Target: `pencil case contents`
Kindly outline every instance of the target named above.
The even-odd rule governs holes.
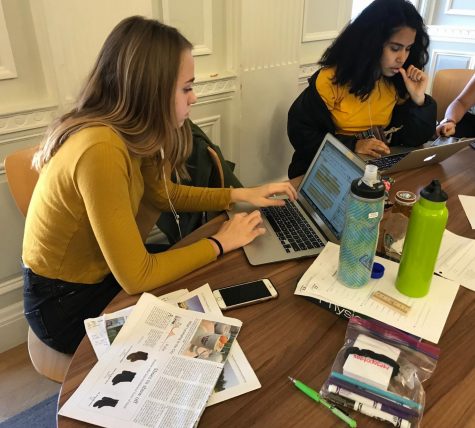
[[[338,406],[350,408],[364,414],[387,422],[395,426],[404,428],[418,427],[422,418],[425,400],[425,394],[422,383],[430,377],[435,369],[440,351],[437,346],[420,342],[417,338],[378,321],[352,317],[349,321],[343,345],[336,357],[330,375],[321,389],[321,395]]]

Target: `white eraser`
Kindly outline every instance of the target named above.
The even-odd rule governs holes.
[[[362,349],[367,349],[372,351],[376,353],[382,354],[395,361],[397,360],[401,352],[399,348],[395,347],[383,342],[365,335],[361,333],[357,338],[353,345],[355,347]]]
[[[393,367],[385,362],[376,359],[371,357],[354,354],[350,354],[345,362],[343,366],[343,374],[359,380],[370,385],[386,390],[388,387],[393,371]],[[369,350],[375,353],[384,355],[392,360],[397,361],[400,353],[400,349],[364,335],[359,335],[353,346],[363,350]]]

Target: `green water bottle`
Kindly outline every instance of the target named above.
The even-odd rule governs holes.
[[[446,206],[447,194],[442,190],[438,180],[434,180],[419,193],[421,197],[412,210],[404,243],[396,283],[396,287],[401,293],[410,297],[424,297],[429,291],[442,238],[448,218],[448,211]]]

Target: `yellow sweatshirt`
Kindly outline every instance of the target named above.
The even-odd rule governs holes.
[[[362,102],[360,98],[349,92],[349,87],[336,85],[332,82],[335,72],[335,68],[323,68],[320,72],[316,80],[316,88],[329,110],[336,128],[336,133],[346,135],[352,135],[359,132],[365,131],[372,126],[381,126],[384,128],[388,126],[391,120],[393,110],[395,106],[399,101],[395,87],[383,78],[378,80],[375,87],[366,100]]]
[[[204,239],[186,247],[157,254],[149,254],[144,246],[136,220],[142,199],[156,210],[165,211],[170,210],[162,175],[151,161],[131,156],[121,138],[108,127],[90,127],[82,130],[71,136],[43,168],[30,203],[26,220],[23,247],[23,262],[37,274],[47,277],[77,283],[92,284],[99,283],[110,271],[127,293],[132,294],[150,290],[174,280],[216,259],[216,255],[210,240]],[[170,197],[177,211],[193,211],[220,210],[228,208],[230,201],[230,189],[215,189],[199,188],[174,184],[166,177]]]

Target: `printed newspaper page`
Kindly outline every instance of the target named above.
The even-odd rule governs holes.
[[[221,374],[214,389],[213,393],[208,401],[207,406],[212,405],[262,387],[257,377],[236,339],[229,354]],[[183,308],[206,313],[221,314],[221,311],[216,301],[208,284],[206,284],[182,297],[182,302],[177,304]],[[216,353],[214,357],[208,355],[208,358],[220,359]]]
[[[261,384],[238,343],[235,341],[226,361],[225,365],[207,405],[209,406],[260,388]],[[86,331],[98,358],[107,350],[125,322],[133,307],[129,307],[110,314],[105,314],[99,317],[85,320]],[[158,297],[162,300],[177,304],[181,308],[200,312],[222,314],[208,284],[206,284],[191,292],[187,290],[180,290]],[[212,357],[219,361],[223,359],[218,353]]]
[[[110,348],[92,369],[83,382],[60,410],[58,414],[106,427],[192,427],[197,424],[222,370],[242,323],[236,319],[184,310],[162,301],[150,294],[144,293],[135,306]],[[223,362],[218,362],[204,356],[208,351],[210,356],[217,352],[223,355]]]
[[[107,351],[127,319],[134,306],[131,306],[115,312],[107,314],[107,313],[95,318],[91,318],[84,320],[86,332],[98,359]],[[157,297],[163,301],[173,303],[180,301],[180,298],[188,293],[188,289],[182,289]]]

